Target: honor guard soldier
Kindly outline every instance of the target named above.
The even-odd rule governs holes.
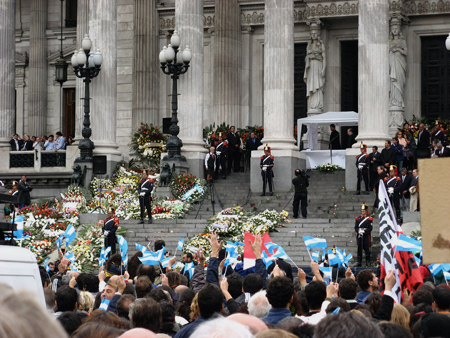
[[[102,231],[104,236],[104,241],[105,249],[111,246],[111,250],[110,255],[115,254],[116,252],[115,244],[116,242],[116,231],[118,228],[119,223],[119,219],[115,216],[115,209],[113,208],[109,208],[108,211],[108,218],[104,219]]]
[[[148,218],[148,224],[152,224],[152,214],[151,205],[152,197],[151,193],[154,187],[154,183],[153,179],[148,179],[148,171],[144,170],[142,178],[138,185],[138,189],[140,209],[140,216],[141,220],[140,220],[139,224],[143,224],[145,216],[145,209],[147,210]]]
[[[361,206],[361,216],[355,217],[355,227],[357,246],[357,257],[358,261],[357,266],[362,266],[362,252],[364,248],[366,260],[366,266],[370,266],[370,257],[371,237],[371,233],[373,225],[373,218],[369,216],[369,208],[367,204],[363,203]]]
[[[370,156],[367,152],[367,147],[365,144],[361,143],[360,148],[361,152],[362,153],[356,156],[357,178],[357,191],[354,195],[360,195],[361,193],[361,180],[364,180],[365,186],[365,194],[369,194],[369,185],[368,172],[370,164]]]
[[[264,148],[264,154],[260,159],[260,164],[261,172],[263,183],[263,192],[261,196],[265,196],[266,194],[266,185],[268,182],[269,188],[269,195],[272,196],[273,194],[272,188],[273,184],[273,180],[274,174],[273,175],[274,158],[271,154],[271,149],[267,144]]]
[[[19,192],[18,189],[18,183],[17,181],[13,181],[12,184],[12,190],[9,191],[9,195],[13,196],[18,197]],[[11,203],[9,207],[10,211],[13,212],[20,206],[18,205],[20,204],[16,203],[17,204]]]
[[[397,168],[394,164],[389,167],[389,176],[384,179],[385,184],[391,204],[394,208],[396,212],[396,217],[398,221],[400,218],[400,193],[401,187],[402,181],[401,183],[401,178],[397,176]]]
[[[218,177],[219,171],[221,172],[223,180],[224,179],[226,179],[226,165],[225,156],[228,150],[226,144],[223,139],[223,134],[219,133],[218,143],[217,143],[215,151],[217,156],[216,163],[216,177]]]

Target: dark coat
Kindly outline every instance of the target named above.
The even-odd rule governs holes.
[[[375,172],[377,171],[377,167],[380,166],[384,165],[381,160],[381,153],[379,152],[375,153],[371,153],[369,154],[370,158],[370,163],[373,159],[373,163],[371,163],[370,164],[370,170],[371,172]]]
[[[426,130],[425,129],[420,133],[419,131],[417,148],[429,148],[430,144],[430,133]]]
[[[340,135],[338,131],[337,130],[333,130],[330,135],[330,143],[331,149],[341,149],[340,139]]]
[[[351,148],[354,143],[356,143],[356,136],[354,133],[350,135],[348,135],[347,144],[347,148]]]
[[[26,182],[24,182],[21,180],[20,179],[18,186],[19,195],[18,200],[19,198],[19,204],[21,204],[30,205],[31,203],[30,192],[32,191],[32,187]]]
[[[407,174],[405,177],[406,178],[402,181],[401,182],[400,188],[399,188],[401,196],[403,196],[406,198],[410,198],[409,187],[411,186],[412,180],[412,176]],[[407,193],[403,195],[404,190],[405,191],[407,191]],[[402,179],[402,175],[398,176]]]
[[[246,149],[249,153],[250,152],[254,150],[257,150],[258,148],[261,144],[261,142],[259,138],[255,138],[255,142],[254,143],[252,138],[248,138],[246,142]]]
[[[435,151],[435,155],[439,157],[450,157],[450,149],[446,147],[444,147],[442,148],[443,152],[441,155],[441,151],[438,150],[440,149],[436,149]]]
[[[395,148],[391,146],[389,149],[384,148],[381,153],[381,157],[382,165],[384,165],[387,163],[389,163],[389,165],[395,164],[396,156],[396,150]]]
[[[11,150],[13,151],[17,151],[18,149],[16,147],[16,143],[14,139],[11,139],[9,142],[11,146]],[[19,146],[19,150],[22,149],[24,140],[19,139],[18,142]]]
[[[25,140],[24,144],[23,144],[21,149],[24,148],[27,150],[33,150],[33,142],[30,140],[26,141]]]

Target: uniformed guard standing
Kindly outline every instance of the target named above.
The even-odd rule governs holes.
[[[268,182],[269,188],[269,195],[272,196],[273,194],[272,188],[274,175],[273,172],[274,162],[274,158],[271,154],[271,149],[267,144],[264,148],[264,154],[260,159],[260,164],[261,172],[263,183],[263,194],[262,192],[261,196],[265,196],[266,194],[266,185]]]
[[[371,233],[373,226],[373,218],[369,216],[369,208],[367,204],[363,203],[361,206],[361,216],[355,217],[355,227],[357,246],[357,257],[358,261],[357,266],[362,266],[362,252],[364,248],[366,260],[366,266],[370,266],[370,257],[371,237]]]
[[[396,217],[398,221],[400,218],[400,194],[401,182],[401,178],[397,176],[398,172],[397,173],[397,168],[394,164],[389,167],[389,176],[384,179],[385,184],[391,204],[394,208],[396,212]]]
[[[144,170],[142,178],[140,182],[139,181],[138,189],[140,208],[141,219],[139,224],[143,224],[145,216],[145,209],[147,210],[148,218],[148,224],[152,224],[152,215],[151,204],[152,198],[151,193],[154,187],[153,180],[148,178],[148,170]]]
[[[356,156],[357,178],[357,190],[356,195],[360,195],[361,193],[361,180],[364,180],[365,186],[365,194],[369,194],[369,187],[368,172],[370,164],[370,156],[367,152],[367,147],[365,144],[361,143],[360,148],[361,152],[362,153]]]
[[[227,153],[228,149],[225,142],[223,141],[223,137],[222,133],[219,133],[218,144],[217,142],[216,149],[216,153],[217,157],[216,164],[216,179],[218,176],[220,171],[223,179],[226,179],[226,165],[225,156]]]
[[[118,228],[119,223],[119,219],[115,216],[115,209],[113,208],[109,208],[108,211],[108,218],[104,219],[102,231],[105,238],[104,237],[104,241],[105,249],[111,246],[111,250],[109,256],[116,253],[116,249],[115,245],[117,241],[116,238],[116,231]]]

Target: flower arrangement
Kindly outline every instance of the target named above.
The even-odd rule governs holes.
[[[107,178],[103,178],[93,177],[89,185],[89,189],[93,197],[94,196],[98,196],[101,187],[101,190],[110,190],[114,187],[114,183],[111,179]]]
[[[181,199],[186,192],[193,188],[197,184],[204,188],[206,185],[205,180],[199,179],[195,175],[189,174],[174,174],[169,184],[172,193],[176,198]]]
[[[185,243],[183,248],[183,252],[188,252],[190,247],[195,248],[197,248],[202,247],[205,257],[209,257],[211,253],[211,249],[209,241],[209,237],[210,237],[209,233],[203,233],[192,237],[187,241]]]
[[[132,133],[131,141],[129,145],[132,150],[135,154],[138,160],[142,163],[147,166],[153,163],[159,163],[160,159],[161,152],[165,151],[166,137],[161,131],[159,127],[150,124],[141,123],[141,125],[135,130]]]
[[[344,169],[337,164],[327,163],[316,167],[316,170],[320,172],[325,172],[332,173],[336,171],[340,171]]]

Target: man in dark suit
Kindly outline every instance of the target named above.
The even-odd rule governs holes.
[[[18,195],[19,209],[21,209],[26,206],[29,206],[31,203],[30,192],[32,191],[32,187],[28,184],[26,176],[24,174],[19,182],[18,187],[19,193]]]
[[[259,138],[257,138],[255,133],[251,131],[250,138],[246,140],[246,153],[245,164],[246,168],[249,168],[250,167],[251,157],[251,152],[258,149],[258,148],[261,144],[261,142]]]
[[[33,150],[33,143],[30,139],[30,137],[29,135],[25,135],[24,138],[24,142],[22,146],[21,150],[25,151],[26,150]]]
[[[438,157],[450,157],[450,149],[446,147],[445,148],[441,142],[438,142],[436,146],[436,149],[434,155]]]
[[[370,170],[369,168],[370,181],[369,186],[370,184],[370,190],[373,190],[375,185],[377,181],[378,176],[377,167],[383,165],[381,159],[381,154],[382,153],[378,152],[378,147],[373,145],[372,149],[372,153],[369,154],[370,158]]]
[[[23,141],[17,133],[16,132],[13,136],[13,137],[9,142],[11,146],[11,150],[14,151],[19,151],[22,149],[23,145]]]
[[[241,142],[240,138],[235,132],[235,126],[231,126],[230,131],[227,135],[228,147],[228,173],[230,173],[232,168],[233,163],[234,161],[234,171],[239,173],[240,169],[240,148]]]
[[[405,211],[409,211],[410,201],[410,195],[409,188],[411,185],[412,181],[412,177],[407,173],[407,170],[404,166],[401,170],[401,174],[400,176],[401,180],[401,184],[399,189],[400,193],[400,212],[401,216],[400,217],[402,223],[403,221],[403,212]]]
[[[351,148],[354,143],[356,143],[356,136],[353,132],[353,129],[351,128],[350,127],[347,131],[348,136],[347,143],[347,148]]]
[[[422,122],[419,126],[418,142],[417,147],[417,158],[429,158],[430,156],[430,133],[425,128],[424,124]]]
[[[382,165],[384,165],[388,170],[390,165],[394,165],[395,163],[396,152],[395,148],[391,147],[391,141],[386,139],[385,143],[385,147],[382,151],[381,153],[381,157]]]
[[[331,132],[330,137],[329,148],[334,150],[337,149],[341,149],[340,140],[339,141],[340,136],[339,132],[336,129],[334,124],[331,124],[330,127]]]

